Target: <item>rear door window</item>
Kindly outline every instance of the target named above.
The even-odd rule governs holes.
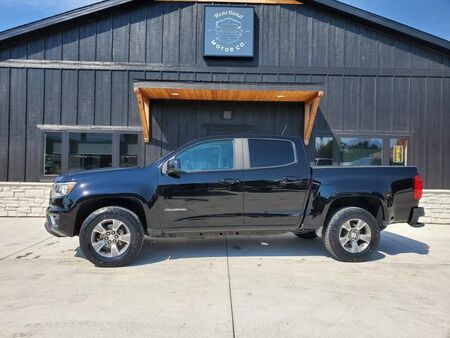
[[[254,168],[273,167],[286,165],[295,162],[295,157],[294,146],[291,141],[283,140],[250,139],[248,139],[249,152],[250,168]]]

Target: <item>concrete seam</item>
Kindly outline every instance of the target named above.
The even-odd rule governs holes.
[[[43,240],[33,244],[29,246],[19,250],[4,257],[1,257],[0,260],[1,261],[12,256],[28,249],[44,242],[49,240],[53,238],[53,236],[51,236]]]
[[[228,286],[230,302],[231,317],[232,323],[232,334],[233,338],[235,338],[235,333],[234,316],[233,303],[232,299],[231,282],[230,271],[229,260],[228,241],[226,235],[225,238],[225,243],[227,258],[227,268],[228,282]]]

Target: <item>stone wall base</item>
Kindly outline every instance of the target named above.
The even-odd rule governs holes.
[[[425,217],[420,218],[420,221],[426,224],[450,224],[450,190],[424,190],[423,197],[420,202],[420,206],[424,207],[425,211]]]
[[[28,183],[0,182],[0,217],[41,217],[45,216],[45,211],[48,205],[51,183]],[[425,209],[426,216],[420,219],[421,222],[427,223],[450,224],[450,190],[424,190],[424,194],[420,203]]]
[[[49,197],[50,195],[51,183],[32,183],[0,182],[0,217],[41,217],[45,216],[45,211],[48,205]]]

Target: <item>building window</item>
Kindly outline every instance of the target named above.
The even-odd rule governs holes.
[[[62,134],[55,132],[48,132],[44,134],[44,175],[53,175],[61,173],[62,153]]]
[[[139,156],[138,147],[139,149],[138,135],[136,134],[120,134],[120,167],[132,167],[138,165],[138,154]]]
[[[390,141],[390,165],[399,166],[403,166],[407,165],[407,157],[408,143],[408,139],[406,138],[391,138]]]
[[[43,176],[50,176],[78,170],[86,170],[100,168],[123,167],[131,167],[140,165],[143,158],[141,148],[142,144],[139,132],[113,131],[109,132],[101,130],[85,132],[80,127],[80,130],[44,131],[43,160]]]
[[[249,139],[248,142],[250,157],[250,167],[253,168],[272,167],[286,165],[295,162],[295,155],[293,143],[289,141],[263,140],[262,139]]]
[[[69,153],[69,171],[93,169],[99,168],[112,167],[112,134],[102,133],[69,133],[70,152]]]
[[[342,137],[340,140],[340,159],[341,165],[346,166],[382,165],[383,143],[383,138],[368,138]]]
[[[316,137],[315,140],[315,144],[316,156],[314,160],[314,165],[319,166],[328,165],[332,165],[333,163],[333,137]]]

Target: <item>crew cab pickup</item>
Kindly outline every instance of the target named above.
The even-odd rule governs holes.
[[[193,236],[226,236],[235,235],[292,233],[301,238],[321,237],[331,256],[342,261],[364,261],[377,248],[381,231],[390,223],[408,223],[414,227],[422,227],[419,217],[424,215],[424,209],[418,206],[422,193],[422,180],[416,166],[336,167],[310,167],[303,140],[296,137],[264,136],[220,136],[195,140],[164,156],[156,162],[146,167],[142,167],[75,172],[57,177],[53,183],[45,228],[54,236],[79,236],[80,246],[85,256],[97,266],[110,267],[127,265],[135,259],[141,250],[145,236],[158,237]]]

